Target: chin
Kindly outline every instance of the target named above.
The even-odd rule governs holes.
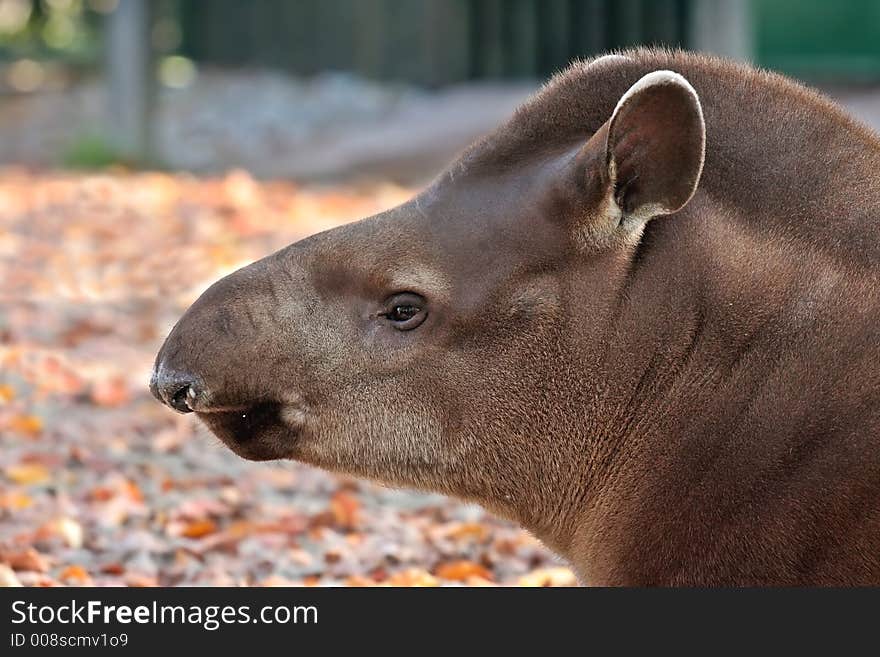
[[[239,457],[255,461],[264,461],[292,458],[300,438],[300,429],[286,421],[284,407],[280,404],[272,402],[264,402],[239,409],[196,413],[205,426]]]

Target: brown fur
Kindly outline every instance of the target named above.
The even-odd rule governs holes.
[[[158,356],[153,391],[168,403],[184,383],[194,390],[187,405],[232,449],[249,458],[293,458],[329,469],[471,499],[523,524],[570,562],[586,583],[627,585],[880,584],[880,140],[820,95],[775,75],[687,53],[638,49],[618,58],[575,64],[553,80],[498,131],[471,147],[419,197],[386,213],[303,240],[217,282],[181,318]],[[609,120],[622,95],[645,74],[665,68],[682,74],[698,93],[705,123],[705,161],[695,195],[670,216],[629,218],[626,202],[686,200],[691,190],[674,186],[696,168],[695,151],[697,123],[678,123],[661,110],[685,102],[686,95],[644,106],[628,128],[636,148],[619,152],[641,171],[626,189],[606,167]],[[380,316],[390,295],[414,292],[425,298],[423,324],[401,332]],[[653,124],[646,139],[635,131]]]

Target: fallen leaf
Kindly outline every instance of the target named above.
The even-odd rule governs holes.
[[[44,573],[49,570],[50,565],[47,559],[34,548],[27,548],[22,550],[15,550],[11,549],[5,550],[0,549],[0,563],[3,563],[15,570],[20,571],[32,571]]]
[[[73,581],[80,585],[87,585],[92,582],[91,577],[86,569],[79,565],[69,565],[63,569],[59,574],[59,578],[69,582]]]
[[[15,398],[15,390],[9,384],[4,384],[0,386],[0,404],[7,403],[11,401]]]
[[[47,483],[50,479],[50,474],[48,470],[44,465],[37,463],[24,463],[22,464],[7,466],[5,473],[10,480],[21,485],[35,485]]]
[[[477,563],[466,560],[460,560],[447,563],[441,565],[435,570],[435,574],[440,578],[455,581],[464,581],[471,577],[480,577],[488,580],[492,580],[492,574],[487,568]]]
[[[130,480],[125,480],[122,485],[124,492],[130,500],[139,503],[144,503],[144,495],[143,493],[136,483]]]
[[[342,490],[335,493],[331,499],[330,504],[330,508],[336,523],[341,527],[348,529],[354,528],[358,522],[360,510],[360,502],[354,495],[346,491]]]
[[[231,523],[223,532],[232,538],[242,538],[249,535],[279,533],[280,534],[292,534],[299,533],[304,527],[304,523],[298,518],[292,517],[269,522],[255,522],[248,520],[241,520]]]
[[[392,575],[388,580],[388,585],[399,587],[435,587],[439,585],[438,579],[426,571],[419,569],[409,569]]]
[[[218,528],[216,523],[212,520],[208,519],[193,521],[185,525],[180,532],[182,536],[195,539],[203,537],[216,532]]]
[[[125,571],[125,567],[121,564],[117,562],[112,562],[103,565],[100,569],[102,573],[113,575],[122,575]]]
[[[113,488],[106,486],[99,486],[92,489],[89,494],[91,499],[98,502],[106,502],[116,496],[116,492]]]
[[[33,505],[33,499],[26,494],[16,491],[11,491],[7,493],[0,493],[0,509],[15,510],[20,510],[28,508]]]
[[[468,523],[460,523],[450,529],[447,533],[447,537],[457,540],[472,540],[478,542],[486,540],[489,534],[488,529],[483,525],[479,523],[470,522]]]
[[[8,422],[9,428],[14,432],[31,437],[36,437],[43,431],[43,423],[40,417],[32,415],[15,415]]]

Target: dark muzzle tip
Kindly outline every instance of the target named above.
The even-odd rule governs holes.
[[[195,377],[179,372],[169,371],[161,366],[154,372],[150,382],[150,390],[159,401],[180,413],[190,413],[194,411],[193,405],[199,393]]]

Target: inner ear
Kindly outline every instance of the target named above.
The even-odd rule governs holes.
[[[681,209],[695,193],[702,170],[705,151],[705,127],[700,102],[696,92],[684,77],[674,72],[663,70],[645,75],[622,96],[608,124],[605,162],[613,189],[614,199],[626,218],[646,220],[654,216],[673,213]]]

